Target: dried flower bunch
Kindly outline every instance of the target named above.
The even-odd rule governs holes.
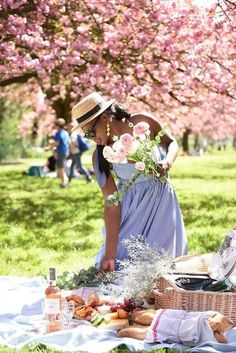
[[[152,247],[145,241],[145,237],[141,235],[133,236],[129,239],[123,241],[123,243],[126,247],[128,252],[128,258],[119,262],[121,270],[118,274],[119,280],[119,286],[111,286],[109,294],[114,296],[117,295],[124,298],[132,298],[136,300],[141,300],[152,292],[159,278],[174,269],[174,264],[172,259],[162,250],[157,247]]]

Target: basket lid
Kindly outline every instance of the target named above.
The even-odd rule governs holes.
[[[214,255],[212,260],[208,268],[211,278],[218,280],[223,280],[228,277],[233,273],[236,266],[236,227],[229,231],[216,254]]]

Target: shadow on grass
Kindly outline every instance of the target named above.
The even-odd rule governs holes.
[[[0,187],[2,191],[0,206],[0,218],[5,227],[8,226],[10,237],[6,238],[3,233],[3,238],[7,245],[11,247],[21,246],[26,248],[32,243],[37,244],[38,247],[43,248],[66,251],[77,250],[84,251],[93,248],[94,244],[87,238],[94,233],[95,222],[102,218],[102,209],[101,194],[96,185],[84,184],[83,181],[70,185],[65,189],[60,189],[58,179],[54,180],[37,178],[24,177],[18,172],[14,173],[6,172],[0,176]],[[11,181],[4,187],[5,182],[9,175]],[[2,232],[5,232],[2,227]]]
[[[187,179],[191,179],[208,180],[226,181],[234,181],[236,177],[236,175],[231,175],[233,176],[227,175],[228,176],[224,175],[217,174],[211,175],[205,175],[189,173],[178,173],[178,176],[173,177],[177,180],[178,179],[182,180]],[[224,169],[223,167],[222,169]]]
[[[22,165],[25,163],[18,161],[14,161],[16,162],[12,161],[13,162],[10,161],[8,162],[0,162],[0,168],[1,166],[16,165]]]
[[[205,214],[205,218],[209,226],[214,225],[216,221],[225,223],[227,217],[231,218],[232,216],[231,211],[227,216],[226,213],[221,211],[229,209],[230,210],[235,208],[236,202],[236,198],[233,194],[225,196],[219,195],[203,195],[201,199],[190,199],[181,201],[181,208],[183,212],[185,224],[191,224],[195,222],[199,221],[200,215]],[[214,210],[218,210],[218,212],[213,212]]]

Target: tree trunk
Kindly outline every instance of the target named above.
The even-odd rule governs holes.
[[[70,100],[67,96],[65,99],[60,98],[54,102],[53,101],[52,107],[54,110],[56,114],[56,119],[61,118],[65,119],[66,123],[69,123],[71,120],[71,115]]]
[[[199,151],[200,149],[199,135],[197,135],[199,134],[195,135],[194,143],[194,147],[195,151]]]
[[[186,128],[183,134],[182,144],[183,150],[184,153],[188,154],[189,152],[189,135],[191,134],[191,130],[188,128]]]

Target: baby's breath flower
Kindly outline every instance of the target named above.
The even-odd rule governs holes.
[[[119,282],[119,286],[114,286],[115,282],[113,279],[113,286],[103,286],[103,292],[115,297],[132,298],[136,300],[141,300],[151,293],[160,277],[173,270],[173,261],[162,249],[158,249],[158,247],[152,247],[145,241],[145,237],[141,235],[137,235],[123,241],[123,245],[127,248],[128,258],[119,262],[121,271],[115,273],[117,277],[116,282]]]

